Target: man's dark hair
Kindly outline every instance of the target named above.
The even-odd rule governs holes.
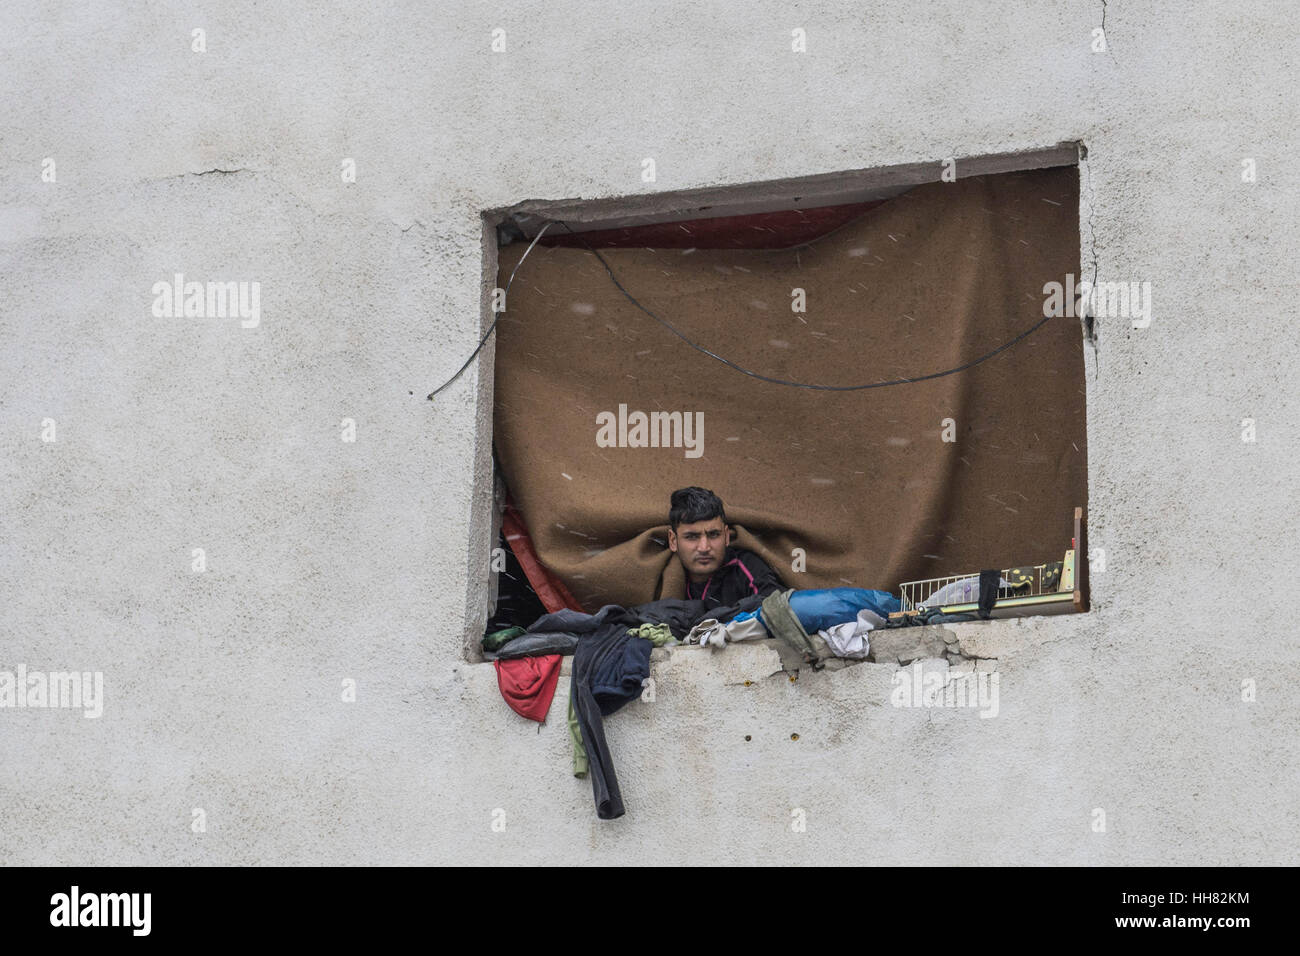
[[[700,487],[692,486],[674,491],[671,496],[671,505],[669,517],[670,528],[675,532],[678,526],[683,523],[694,523],[720,517],[725,525],[727,521],[722,500],[711,491]]]

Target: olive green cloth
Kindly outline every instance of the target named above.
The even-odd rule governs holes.
[[[515,626],[493,632],[482,639],[482,649],[486,652],[496,653],[503,645],[526,632],[525,628]]]
[[[572,758],[573,776],[578,777],[584,777],[588,771],[588,756],[583,741],[572,694],[570,695],[567,720],[572,742],[573,754]]]
[[[628,630],[629,634],[649,640],[656,647],[660,647],[677,642],[667,624],[655,624],[647,623]]]
[[[762,603],[761,610],[763,623],[772,635],[798,652],[804,661],[811,664],[816,669],[821,669],[825,660],[835,655],[825,640],[817,634],[809,634],[791,608],[789,600],[795,589],[771,593]]]

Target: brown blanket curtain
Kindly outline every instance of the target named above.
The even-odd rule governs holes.
[[[495,448],[509,488],[528,526],[539,558],[587,609],[683,596],[682,567],[666,549],[669,493],[696,484],[718,493],[738,531],[736,543],[760,553],[791,588],[858,586],[898,592],[900,581],[1060,560],[1070,544],[1073,508],[1086,505],[1085,385],[1080,322],[1074,317],[1055,318],[1023,340],[971,369],[921,382],[855,391],[806,390],[753,379],[694,349],[623,296],[591,251],[538,244],[520,268],[497,328],[495,376]],[[1007,342],[1043,318],[1044,284],[1080,274],[1077,168],[1065,167],[920,185],[805,245],[786,249],[604,248],[600,252],[629,294],[692,341],[753,372],[802,383],[853,385],[922,376],[963,365]],[[635,413],[675,412],[703,425],[702,434],[669,434],[669,447],[635,447]],[[528,245],[519,241],[501,250],[498,283],[501,288]],[[633,429],[620,446],[617,424],[621,404]],[[793,311],[802,290],[806,311]]]

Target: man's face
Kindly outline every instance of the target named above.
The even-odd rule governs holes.
[[[678,555],[687,574],[698,578],[710,575],[719,569],[729,540],[729,532],[721,517],[716,517],[707,521],[679,524],[675,532],[669,531],[669,548]]]

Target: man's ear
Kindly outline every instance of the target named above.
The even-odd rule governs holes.
[[[676,535],[674,531],[670,529],[668,536],[669,549],[674,553],[678,551]]]

